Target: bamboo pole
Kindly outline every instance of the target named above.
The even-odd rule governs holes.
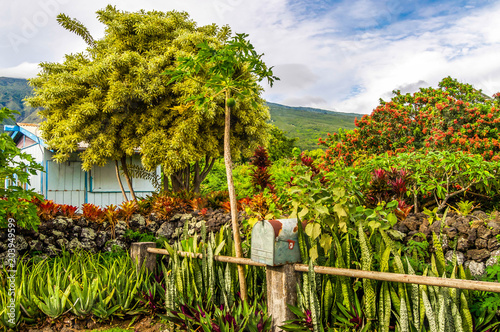
[[[248,258],[240,258],[236,257],[226,256],[215,255],[214,258],[215,261],[238,264],[241,265],[250,265],[255,266],[266,267],[267,265],[263,263],[256,262]],[[188,257],[202,259],[203,255],[200,253],[195,253],[179,251],[178,254],[182,257]],[[165,249],[153,248],[149,248],[146,250],[150,253],[156,254],[169,255],[169,252]]]
[[[443,287],[447,287],[472,290],[492,292],[500,293],[500,283],[458,279],[449,279],[438,277],[433,277],[413,275],[400,274],[384,272],[357,270],[318,266],[314,266],[314,270],[316,273],[357,278],[373,279],[374,280],[396,282],[425,285]],[[304,272],[308,272],[309,268],[308,265],[302,264],[294,264],[295,271]]]

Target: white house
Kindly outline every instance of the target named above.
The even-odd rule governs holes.
[[[38,124],[29,124],[19,123],[15,125],[5,125],[4,130],[8,132],[22,151],[33,156],[34,160],[44,167],[44,172],[38,172],[30,177],[30,187],[47,199],[59,204],[68,204],[80,207],[85,203],[91,203],[103,207],[110,204],[120,205],[124,199],[117,180],[114,161],[109,163],[102,167],[95,166],[89,171],[83,171],[81,167],[82,162],[75,152],[65,163],[58,163],[52,160],[53,151],[49,150],[40,135]],[[150,182],[144,179],[132,178],[132,184],[137,197],[141,197],[151,193],[155,190]],[[141,165],[140,156],[136,155],[128,159],[129,164]],[[122,182],[130,200],[128,188],[125,180],[122,176]],[[80,144],[79,150],[85,150],[85,144]]]

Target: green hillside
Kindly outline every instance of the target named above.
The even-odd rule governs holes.
[[[0,77],[0,108],[6,107],[12,110],[17,110],[20,114],[15,114],[16,122],[22,122],[37,123],[41,120],[37,117],[36,110],[24,104],[23,99],[28,95],[32,93],[32,89],[28,84],[27,80],[14,78]],[[14,124],[13,120],[7,119],[0,126],[0,133],[3,132],[3,124]]]
[[[301,149],[318,149],[317,141],[321,137],[325,138],[328,133],[336,132],[339,128],[348,129],[355,129],[354,120],[356,117],[361,118],[361,114],[346,113],[336,112],[319,109],[303,107],[291,107],[268,102],[271,116],[271,122],[282,130],[286,131],[288,137],[298,137],[297,144]]]
[[[354,129],[354,118],[360,114],[351,114],[304,107],[291,107],[273,103],[267,103],[270,109],[271,121],[274,125],[286,132],[288,137],[294,138],[298,138],[297,146],[304,150],[317,149],[318,137],[326,137],[326,134],[336,132],[338,128],[349,129]],[[6,107],[10,109],[19,111],[21,114],[16,117],[16,122],[39,123],[40,119],[37,115],[36,110],[24,104],[23,99],[28,95],[32,93],[32,89],[28,84],[27,80],[23,79],[0,77],[0,107]],[[3,123],[0,127],[0,132],[3,132],[3,124],[11,124],[11,121]]]

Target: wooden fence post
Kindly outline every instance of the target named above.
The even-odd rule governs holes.
[[[132,243],[130,249],[130,254],[133,261],[137,263],[137,268],[140,269],[144,265],[151,272],[153,272],[156,266],[156,254],[148,252],[148,248],[156,248],[156,242],[139,242],[137,243]]]
[[[293,264],[287,264],[282,266],[267,266],[266,269],[267,293],[267,300],[268,314],[272,316],[273,322],[273,332],[280,331],[279,326],[283,325],[284,321],[295,318],[295,316],[288,308],[287,304],[296,305],[297,297],[297,292],[298,274],[295,270]]]

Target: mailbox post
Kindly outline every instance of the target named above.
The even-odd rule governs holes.
[[[273,319],[273,331],[279,331],[278,326],[283,325],[284,321],[294,318],[293,314],[288,308],[287,304],[296,304],[297,298],[296,288],[298,275],[294,269],[293,263],[297,263],[301,261],[298,240],[298,232],[297,219],[279,219],[277,220],[265,220],[257,222],[254,226],[252,231],[251,246],[251,259],[257,262],[266,264],[267,298],[267,305],[269,313]]]

